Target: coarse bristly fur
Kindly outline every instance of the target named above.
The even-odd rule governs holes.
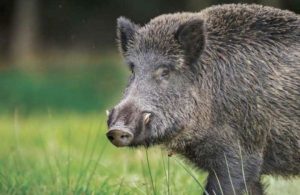
[[[259,5],[230,4],[209,7],[198,13],[184,13],[167,14],[156,17],[144,26],[140,26],[123,17],[118,18],[118,39],[121,51],[132,72],[130,79],[122,100],[109,114],[108,125],[110,129],[125,128],[133,134],[134,138],[128,146],[149,146],[155,144],[161,144],[191,161],[194,165],[209,172],[205,191],[210,194],[263,194],[263,187],[260,181],[261,175],[299,176],[300,172],[300,16],[292,12]],[[147,113],[147,125],[142,121],[144,113]]]

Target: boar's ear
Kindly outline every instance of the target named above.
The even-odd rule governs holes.
[[[204,23],[202,20],[198,19],[194,19],[194,20],[189,21],[179,26],[178,30],[175,34],[175,38],[179,43],[184,52],[185,58],[184,56],[185,63],[190,65],[191,64],[195,63],[204,49],[205,43],[205,34]]]
[[[128,49],[128,43],[133,39],[134,35],[139,27],[139,26],[135,24],[128,19],[124,17],[119,17],[117,20],[117,39],[120,49],[123,54],[127,54],[126,53]]]

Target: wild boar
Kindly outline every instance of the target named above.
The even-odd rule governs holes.
[[[258,5],[230,4],[211,7],[197,13],[178,13],[161,15],[153,19],[146,25],[140,26],[121,16],[117,21],[117,36],[121,52],[132,73],[122,100],[109,112],[107,137],[115,146],[143,146],[148,147],[155,144],[160,144],[190,160],[194,165],[209,172],[205,191],[209,194],[241,194],[245,192],[258,195],[264,193],[260,178],[263,174],[287,176],[295,176],[300,174],[300,16],[288,11]]]

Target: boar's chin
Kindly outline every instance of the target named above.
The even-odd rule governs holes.
[[[134,148],[143,147],[148,148],[157,144],[153,142],[150,140],[145,140],[143,141],[137,142],[133,142],[128,146]]]
[[[149,147],[161,144],[168,140],[166,137],[160,137],[153,136],[149,137],[146,137],[142,139],[137,140],[133,140],[133,141],[134,142],[130,143],[129,147],[142,147],[149,148]]]
[[[135,148],[138,147],[143,147],[148,148],[152,146],[168,143],[173,137],[177,136],[175,135],[165,134],[165,135],[157,137],[144,138],[143,140],[133,140],[133,142],[128,146],[131,147]],[[177,132],[176,130],[175,132]]]

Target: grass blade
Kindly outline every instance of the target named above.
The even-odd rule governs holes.
[[[122,177],[118,190],[117,195],[119,195],[121,191],[122,186],[124,181],[124,178]]]
[[[170,187],[170,158],[168,155],[167,162],[167,171],[168,185],[168,194],[171,194]]]
[[[214,174],[217,180],[218,184],[219,187],[222,195],[224,195],[223,189],[222,189],[219,178],[214,169],[213,170]]]
[[[91,127],[89,127],[88,130],[88,134],[85,141],[84,149],[83,154],[81,158],[79,167],[85,169],[84,166],[84,159],[86,159],[87,152],[90,139],[91,133]],[[84,174],[84,170],[81,170],[77,179],[76,182],[75,188],[78,189],[79,185],[80,182]]]
[[[167,195],[170,195],[170,189],[169,174],[169,158],[168,156],[167,165],[167,170],[165,164],[165,160],[162,149],[161,151],[161,154],[163,163],[163,167],[166,179],[167,191]]]
[[[154,195],[156,195],[156,191],[153,178],[152,176],[149,160],[148,155],[148,151],[146,148],[146,156],[148,171],[150,176],[151,184],[153,192]]]
[[[235,189],[233,184],[232,179],[229,168],[227,158],[225,152],[224,154],[225,160],[227,168],[228,174],[230,181],[233,191],[234,195],[236,195]]]
[[[86,165],[80,175],[80,177],[79,177],[77,182],[78,184],[78,186],[80,182],[83,177],[86,176],[87,173],[92,163],[92,159],[95,153],[97,144],[98,143],[98,139],[100,131],[97,131],[97,134],[96,134],[94,143],[92,144],[92,148],[87,161],[88,161]],[[101,151],[100,154],[98,157],[102,155]],[[75,190],[76,192],[77,190],[77,186]],[[89,184],[89,181],[88,182]]]
[[[182,167],[183,167],[186,172],[191,176],[201,189],[201,190],[207,194],[209,194],[207,192],[202,185],[194,175],[185,165],[175,158],[176,162]]]
[[[250,195],[249,194],[247,187],[245,175],[243,161],[242,153],[240,145],[240,143],[238,144],[239,148],[239,151],[241,160],[241,164],[242,174],[244,182],[245,187],[246,195]]]
[[[146,194],[148,195],[149,193],[149,189],[147,183],[146,175],[145,171],[146,173],[144,165],[143,160],[141,160],[141,166],[143,175],[146,188]]]
[[[98,157],[97,158],[96,162],[89,177],[88,176],[87,184],[87,188],[88,190],[91,181],[94,175],[95,174],[99,163],[106,148],[108,142],[105,142],[105,143],[100,152]]]

